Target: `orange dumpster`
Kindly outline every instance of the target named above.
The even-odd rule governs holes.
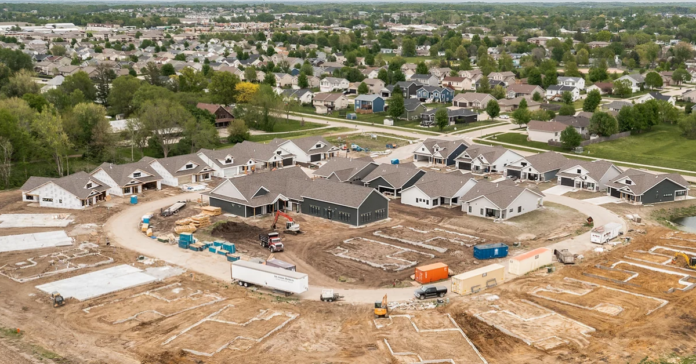
[[[417,267],[415,269],[415,280],[421,284],[425,284],[438,281],[440,280],[447,279],[449,275],[449,269],[447,265],[443,263],[435,263],[429,265]]]

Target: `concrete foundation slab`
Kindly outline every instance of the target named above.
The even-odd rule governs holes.
[[[53,232],[48,232],[29,234],[13,235],[0,237],[0,252],[4,252],[26,250],[73,245],[73,238],[68,237],[65,231],[51,231]]]
[[[34,227],[65,227],[73,221],[70,214],[2,214],[0,217],[0,228]]]
[[[82,301],[118,291],[157,281],[157,277],[150,275],[139,269],[128,265],[121,265],[102,270],[49,283],[38,286],[36,288],[48,294],[55,291],[59,292],[64,298],[75,298]]]

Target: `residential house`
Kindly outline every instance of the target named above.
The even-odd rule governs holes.
[[[545,93],[544,89],[537,85],[521,84],[512,84],[507,87],[506,92],[506,98],[511,99],[517,98],[522,96],[526,96],[533,97],[535,93],[539,93],[540,96],[543,96]]]
[[[203,161],[196,153],[157,159],[145,157],[140,160],[151,166],[162,178],[161,184],[177,187],[184,184],[202,182],[211,180],[214,172],[213,168]]]
[[[279,87],[291,87],[293,83],[293,76],[287,73],[278,73],[274,72],[273,74],[275,78],[276,84]]]
[[[597,48],[603,48],[609,46],[610,44],[609,42],[599,41],[593,41],[586,44],[592,49]]]
[[[567,92],[571,94],[573,102],[579,100],[580,96],[580,91],[577,87],[560,85],[549,85],[546,91],[546,99],[551,100],[560,100],[565,92]]]
[[[356,226],[362,226],[389,218],[389,199],[372,188],[349,184],[343,184],[327,180],[320,179],[312,182],[305,190],[302,195],[301,212],[306,214]]]
[[[449,166],[455,164],[455,158],[465,151],[470,145],[462,139],[447,140],[443,139],[428,138],[415,148],[413,158],[414,162],[427,162],[430,164]]]
[[[440,79],[437,77],[433,75],[429,74],[414,74],[407,80],[410,81],[419,82],[423,84],[424,85],[430,86],[434,86],[436,87],[440,85]]]
[[[605,110],[609,111],[618,112],[624,107],[633,105],[630,102],[626,101],[615,100],[608,104],[602,105],[601,107]]]
[[[427,111],[426,107],[417,99],[404,99],[404,113],[399,118],[409,120],[414,120],[420,118],[421,114]]]
[[[683,101],[692,102],[696,102],[696,90],[692,89],[690,89],[685,91],[684,91],[681,96],[681,98]]]
[[[329,160],[337,156],[339,149],[320,136],[307,136],[300,138],[292,139],[280,144],[280,147],[293,155],[294,155],[296,163],[309,164],[315,164],[319,162]]]
[[[590,92],[594,90],[595,90],[599,91],[601,95],[608,94],[612,92],[613,88],[613,84],[610,82],[597,82],[592,85],[588,87],[586,91],[589,93]]]
[[[280,92],[284,100],[295,100],[302,104],[312,104],[313,99],[315,94],[309,89],[284,89]]]
[[[453,125],[463,123],[467,123],[476,122],[478,119],[478,114],[468,109],[453,107],[449,108],[446,108],[449,122],[449,125]],[[433,109],[426,111],[421,114],[421,126],[426,127],[430,127],[436,125],[436,119],[435,117],[438,109]]]
[[[197,106],[198,109],[205,110],[211,113],[215,118],[215,126],[218,128],[226,128],[234,118],[234,117],[230,110],[220,105],[211,104],[203,103],[198,103]]]
[[[347,90],[350,84],[348,80],[344,78],[327,77],[320,81],[320,91],[323,92],[343,91]]]
[[[635,99],[635,104],[641,104],[651,100],[665,101],[669,103],[674,106],[676,103],[676,97],[662,94],[658,92],[653,91],[639,97]]]
[[[437,68],[439,67],[434,67],[429,69],[429,71],[431,75],[435,76],[441,80],[444,78],[448,77],[452,71],[449,67]]]
[[[454,97],[454,92],[452,89],[440,87],[430,86],[422,86],[416,93],[418,99],[419,99],[423,102],[432,102],[447,103],[451,102]]]
[[[619,198],[624,201],[632,204],[643,205],[665,202],[670,202],[683,200],[687,199],[691,185],[680,175],[675,173],[667,174],[655,174],[643,171],[633,169],[629,169],[612,179],[607,184],[607,195]]]
[[[661,71],[663,72],[659,72],[659,74],[661,77],[663,82],[663,86],[669,86],[674,82],[672,78],[673,72],[671,71]]]
[[[362,158],[334,158],[323,165],[313,173],[314,176],[324,178],[337,182],[352,183],[350,184],[364,185],[363,179],[379,166],[369,157],[364,157]]]
[[[510,71],[505,71],[503,72],[492,72],[488,75],[489,81],[492,80],[503,82],[506,86],[509,85],[515,84],[515,81],[516,77],[514,73]]]
[[[385,112],[385,100],[379,95],[360,95],[354,99],[354,109],[356,113],[366,113]]]
[[[412,98],[417,96],[417,90],[426,85],[419,82],[413,81],[401,81],[393,85],[389,85],[381,90],[380,95],[385,98],[390,98],[395,87],[398,86],[401,90],[405,99]]]
[[[578,115],[568,116],[559,115],[554,118],[553,121],[562,123],[567,126],[573,126],[579,134],[585,136],[589,135],[589,128],[591,116],[587,116],[579,113]],[[592,113],[586,113],[589,115]]]
[[[22,201],[36,203],[41,207],[72,209],[82,209],[97,204],[98,202],[106,200],[109,195],[110,186],[85,172],[81,171],[61,178],[52,178],[31,176],[23,185],[20,189],[22,193]]]
[[[602,191],[606,190],[608,182],[620,175],[624,171],[612,163],[604,160],[585,161],[569,160],[565,166],[563,166],[557,175],[557,184],[572,187],[576,189],[580,189],[592,191]]]
[[[411,163],[405,164],[381,164],[363,179],[365,186],[375,189],[381,193],[392,195],[397,197],[401,195],[401,191],[415,184],[426,172],[417,168]]]
[[[534,211],[543,206],[543,199],[545,195],[536,189],[527,188],[515,186],[513,181],[507,180],[500,182],[491,182],[483,180],[476,183],[461,199],[463,202],[462,209],[467,215],[504,220],[519,216]]]
[[[137,194],[141,194],[145,190],[160,190],[162,178],[148,163],[141,161],[132,163],[120,165],[115,165],[111,163],[104,163],[89,174],[110,187],[109,191],[109,195],[121,196]]]
[[[449,76],[451,77],[444,77],[441,84],[444,87],[450,88],[458,91],[469,90],[469,89],[465,87],[470,86],[471,85],[464,82],[468,79],[461,77],[455,77]]]
[[[315,94],[312,102],[318,114],[325,114],[331,112],[335,110],[339,110],[346,109],[350,101],[346,97],[346,96],[340,93],[319,93]]]
[[[470,146],[458,156],[455,159],[457,163],[457,168],[461,170],[468,171],[479,174],[490,173],[502,173],[507,165],[522,158],[520,154],[506,148],[498,146],[490,146],[474,144]]]
[[[380,68],[376,67],[371,67],[363,69],[360,70],[363,75],[368,79],[377,79],[378,77],[379,72]]]
[[[366,84],[368,86],[369,90],[369,94],[373,94],[378,95],[382,92],[381,91],[386,85],[382,80],[378,79],[364,79],[362,82]],[[361,83],[357,83],[358,85]]]
[[[527,125],[528,140],[530,141],[546,143],[549,141],[560,141],[561,132],[567,128],[567,125],[554,121],[542,121],[532,120]]]
[[[321,81],[322,80],[318,77],[310,75],[307,76],[307,83],[309,88],[316,88],[320,87]],[[293,75],[292,78],[292,88],[296,89],[300,89],[299,82],[299,74],[297,75]]]
[[[580,90],[584,90],[585,88],[585,79],[580,77],[558,77],[557,80],[557,85],[568,86],[574,87],[579,89]]]
[[[489,94],[485,93],[461,93],[456,95],[453,99],[453,106],[458,107],[465,108],[469,108],[481,110],[486,109],[488,102],[496,99]]]
[[[540,109],[541,103],[533,100],[531,96],[521,96],[511,99],[502,99],[498,101],[500,108],[500,112],[512,112],[518,109],[522,99],[525,99],[527,103],[527,107],[529,111],[535,111]]]
[[[430,172],[426,172],[416,183],[409,187],[402,190],[400,202],[403,204],[429,209],[439,206],[447,206],[445,207],[460,206],[462,203],[461,198],[477,183],[476,179],[470,174],[463,174],[459,172],[446,173]]]
[[[639,74],[630,74],[621,77],[617,79],[617,81],[624,80],[628,81],[632,90],[633,93],[638,92],[640,91],[645,82],[645,79],[643,75]]]
[[[557,180],[557,173],[568,163],[568,159],[560,153],[550,151],[531,155],[509,164],[505,168],[505,176],[516,179],[540,182],[550,181],[555,183]]]

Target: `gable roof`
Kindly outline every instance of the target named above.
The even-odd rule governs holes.
[[[530,94],[534,92],[537,88],[541,89],[542,93],[543,93],[544,89],[537,85],[523,84],[512,84],[507,87],[507,92],[513,91],[516,93],[521,93]]]
[[[38,187],[44,184],[53,180],[55,179],[53,178],[46,177],[30,176],[28,180],[21,186],[20,190],[24,192],[27,192],[33,190]]]
[[[654,99],[659,100],[668,101],[674,96],[664,95],[658,92],[649,92],[649,93]]]
[[[564,172],[562,171],[578,166],[583,168],[588,171],[589,176],[596,181],[600,181],[600,180],[606,173],[610,168],[615,168],[621,172],[622,170],[617,167],[612,163],[604,160],[595,160],[591,161],[581,160],[571,160],[569,159],[565,165],[561,169],[559,176],[568,176],[573,177],[577,175],[576,173],[572,173]]]
[[[533,130],[547,132],[560,132],[566,129],[568,125],[555,121],[549,121],[547,122],[543,121],[531,120],[527,125],[528,130]]]
[[[414,185],[414,186],[404,190],[405,191],[411,188],[416,187],[431,198],[442,197],[452,198],[466,183],[473,179],[476,181],[471,173],[463,174],[459,172],[446,173],[426,172]]]
[[[93,191],[102,192],[108,190],[110,187],[103,182],[91,176],[84,171],[80,171],[70,175],[59,178],[54,178],[32,177],[22,186],[21,190],[25,192],[29,192],[47,183],[53,183],[80,199],[84,199],[90,196]],[[84,188],[91,181],[99,185],[92,188]]]
[[[481,197],[484,197],[500,208],[503,209],[507,208],[517,197],[526,191],[533,193],[541,197],[546,196],[541,192],[534,188],[534,189],[519,187],[514,185],[514,182],[507,180],[497,183],[481,180],[469,191],[461,199],[462,202],[468,202]]]
[[[120,165],[116,165],[109,163],[104,163],[95,169],[91,174],[93,174],[101,169],[115,181],[119,186],[123,186],[134,180],[135,180],[141,183],[146,183],[163,179],[148,162],[142,161]],[[140,170],[151,175],[149,176],[145,176],[134,178],[128,176],[137,170]]]
[[[568,163],[568,159],[560,153],[548,151],[550,152],[546,152],[532,155],[524,158],[530,165],[540,173],[543,173],[556,170],[559,170]]]
[[[585,128],[589,127],[590,123],[590,118],[583,115],[574,115],[569,116],[565,115],[558,115],[552,120],[569,126]]]
[[[352,184],[335,182],[323,179],[312,181],[311,188],[306,189],[302,196],[303,199],[308,198],[358,209],[366,199],[373,193],[387,200],[389,199],[372,188]]]
[[[238,190],[245,200],[224,194],[223,183],[208,193],[209,196],[219,198],[227,201],[240,203],[252,207],[257,207],[267,205],[272,203],[281,196],[299,201],[304,190],[310,187],[311,183],[311,179],[302,171],[300,167],[290,167],[264,173],[258,173],[249,175],[242,178],[236,178],[225,181],[224,184],[230,183]],[[262,189],[269,191],[265,194],[257,194]]]
[[[402,164],[380,164],[362,180],[367,183],[380,177],[388,183],[394,188],[401,188],[415,176],[422,172],[421,170],[416,168],[412,163],[406,163]]]
[[[637,196],[642,195],[656,185],[665,180],[670,180],[675,183],[682,186],[687,190],[689,187],[689,183],[680,175],[675,173],[665,174],[654,174],[643,171],[632,169],[628,169],[607,183],[608,186],[618,189],[625,188],[629,188],[633,194]],[[617,182],[626,178],[629,178],[634,184],[628,185]]]
[[[404,106],[405,110],[409,111],[413,111],[417,109],[418,107],[422,105],[422,104],[419,99],[411,98],[407,98],[409,99],[404,99]]]
[[[464,139],[460,139],[448,140],[444,139],[428,138],[422,144],[426,147],[429,152],[433,153],[434,146],[438,145],[438,152],[442,157],[447,158],[462,144],[468,147],[469,145]]]
[[[307,153],[317,153],[326,152],[335,147],[327,141],[323,137],[319,136],[307,136],[305,137],[289,140],[288,143],[292,143]],[[311,149],[317,145],[317,143],[321,143],[325,145],[321,148]]]
[[[328,178],[333,174],[336,174],[340,181],[347,181],[354,175],[369,165],[378,165],[369,157],[365,157],[356,159],[346,158],[335,158],[330,160],[313,173],[316,176]]]
[[[493,163],[498,159],[504,154],[510,150],[506,148],[499,146],[491,146],[476,144],[472,145],[456,159],[468,159],[462,156],[466,153],[472,160],[481,156],[486,159],[489,163]]]
[[[196,153],[189,154],[165,158],[153,159],[149,161],[150,165],[156,161],[161,165],[172,175],[176,177],[189,175],[198,173],[207,168],[210,168]],[[198,166],[192,169],[184,170],[180,171],[181,168],[190,162],[194,163]],[[144,158],[140,161],[148,161]]]

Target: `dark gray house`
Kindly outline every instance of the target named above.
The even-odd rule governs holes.
[[[356,226],[363,225],[388,218],[388,199],[372,188],[346,183],[342,183],[321,179],[312,181],[298,166],[265,173],[258,173],[243,177],[228,179],[207,194],[210,202],[210,206],[220,207],[224,212],[243,217],[250,217],[267,214],[273,214],[277,210],[297,212],[337,221]]]
[[[424,141],[415,149],[413,158],[414,162],[428,162],[434,164],[441,164],[447,166],[455,164],[455,159],[469,147],[469,144],[463,139],[456,139],[452,140],[428,138]]]
[[[352,159],[350,158],[335,158],[329,161],[314,172],[314,176],[321,177],[332,181],[341,182],[345,182],[354,184],[363,185],[362,179],[372,172],[379,165],[369,157]]]
[[[560,153],[554,152],[546,152],[525,157],[506,166],[505,169],[505,176],[522,180],[538,181],[536,182],[550,181],[555,182],[557,179],[557,173],[568,163],[568,159]]]
[[[628,169],[607,183],[607,194],[611,196],[619,198],[626,202],[633,204],[649,204],[685,200],[688,195],[689,189],[689,184],[680,174],[653,174],[646,172],[633,169]]]
[[[411,186],[417,182],[426,172],[417,168],[411,163],[405,164],[381,164],[362,180],[366,186],[373,188],[382,193],[387,193],[396,196],[400,196],[402,190]]]
[[[389,214],[389,199],[372,188],[349,184],[338,183],[327,180],[315,180],[305,191],[302,196],[301,209],[303,213],[356,226],[360,226],[387,219]]]

